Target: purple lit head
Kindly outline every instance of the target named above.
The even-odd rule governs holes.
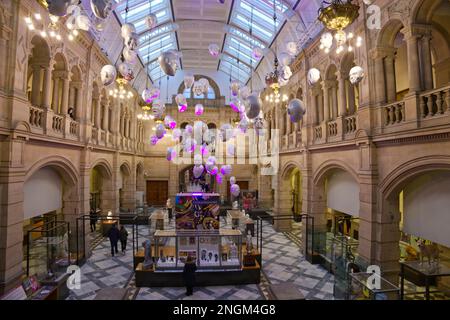
[[[198,116],[203,114],[204,110],[204,108],[202,104],[198,104],[196,105],[195,106],[195,115],[197,115]]]
[[[234,98],[233,98],[230,103],[230,107],[231,107],[233,111],[238,112],[240,112],[240,108],[241,104],[239,100],[240,99]]]
[[[185,104],[182,104],[178,105],[178,111],[181,113],[185,112],[187,108],[187,105]]]
[[[209,150],[207,145],[205,144],[204,143],[201,147],[201,150],[202,156],[207,156],[209,154]]]
[[[152,137],[151,135],[150,141],[151,145],[156,145],[159,139],[154,135]]]
[[[223,180],[223,175],[220,173],[219,172],[216,176],[216,181],[218,184],[222,184]]]

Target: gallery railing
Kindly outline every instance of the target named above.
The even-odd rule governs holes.
[[[307,261],[313,264],[319,263],[315,258],[317,255],[317,251],[315,247],[315,234],[314,219],[311,215],[305,214],[299,214],[294,216],[292,215],[273,215],[259,216],[257,219],[257,226],[256,230],[257,238],[257,249],[261,255],[261,266],[262,268],[263,245],[263,221],[270,221],[271,224],[275,224],[275,222],[285,221],[294,222],[301,222],[303,219],[305,222],[305,228],[304,239],[305,241],[303,247],[303,253]]]

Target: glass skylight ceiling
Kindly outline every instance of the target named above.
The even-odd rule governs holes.
[[[166,51],[172,49],[178,50],[176,43],[177,43],[172,22],[172,14],[169,0],[151,0],[151,5],[149,0],[114,0],[118,4],[115,10],[122,24],[127,23],[132,23],[135,27],[137,32],[140,36],[139,55],[145,66],[149,61],[148,71],[150,76],[153,81],[157,81],[161,77],[165,75],[160,69],[159,65],[156,60],[162,51]],[[157,20],[158,26],[149,33],[144,21],[145,17],[149,15],[150,11],[157,16]],[[128,4],[128,13],[125,11]]]
[[[285,17],[284,13],[289,9],[281,0],[275,0],[276,7],[277,21],[275,28],[273,21],[273,12],[274,0],[236,0],[233,6],[220,60],[218,69],[243,83],[247,82],[252,72],[252,68],[255,69],[260,61],[252,57],[252,51],[255,46],[264,50],[268,47],[283,24]],[[150,0],[114,0],[117,4],[115,11],[121,23],[132,23],[140,37],[139,55],[144,66],[148,63],[148,73],[153,81],[158,81],[160,77],[165,76],[160,70],[157,59],[161,52],[173,49],[178,50],[176,36],[176,26],[172,18],[172,12],[170,0],[151,0],[151,7]],[[159,25],[150,32],[145,25],[144,20],[151,10],[157,17]],[[128,5],[128,13],[125,11]]]
[[[272,41],[274,37],[281,27],[285,19],[283,13],[289,8],[280,1],[275,1],[277,18],[277,22],[274,28],[273,13],[274,0],[260,0],[256,1],[244,0],[237,0],[234,5],[230,21],[231,26],[224,43],[223,51],[231,56],[224,55],[220,62],[219,69],[229,75],[231,71],[231,77],[238,80],[242,83],[246,83],[251,74],[250,64],[255,69],[259,61],[252,57],[252,51],[254,47],[259,47],[264,50]],[[240,61],[239,66],[239,70],[236,58]],[[252,37],[250,37],[250,31],[251,29]]]

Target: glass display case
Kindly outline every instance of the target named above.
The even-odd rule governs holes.
[[[377,274],[364,272],[359,272],[355,273],[349,273],[349,287],[347,299],[354,300],[398,300],[400,296],[400,288]],[[379,284],[378,288],[373,288],[371,284],[375,282]]]
[[[240,230],[223,229],[217,233],[208,235],[196,233],[186,233],[178,234],[174,231],[156,230],[153,238],[155,251],[154,251],[155,271],[179,270],[183,268],[187,257],[190,256],[194,258],[199,270],[209,270],[213,269],[222,270],[240,270],[242,267],[242,234]]]
[[[53,278],[62,273],[65,273],[67,267],[71,262],[70,258],[69,237],[69,226],[67,222],[51,221],[29,230],[26,237],[26,270],[27,276],[35,275],[39,281]]]

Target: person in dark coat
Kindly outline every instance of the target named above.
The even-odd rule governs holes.
[[[94,209],[91,209],[90,212],[90,226],[91,232],[97,231],[96,230],[97,215]]]
[[[127,242],[128,232],[124,227],[125,226],[121,226],[120,229],[120,237],[121,247],[122,253],[125,253],[126,247]]]
[[[189,296],[193,294],[193,288],[195,284],[195,272],[197,269],[195,262],[192,256],[188,256],[183,271],[183,279],[185,283],[186,289],[186,295]]]
[[[117,255],[118,251],[118,242],[120,238],[120,233],[116,226],[116,224],[113,224],[111,228],[108,232],[107,236],[109,237],[111,245],[111,253],[113,257],[116,252]]]

